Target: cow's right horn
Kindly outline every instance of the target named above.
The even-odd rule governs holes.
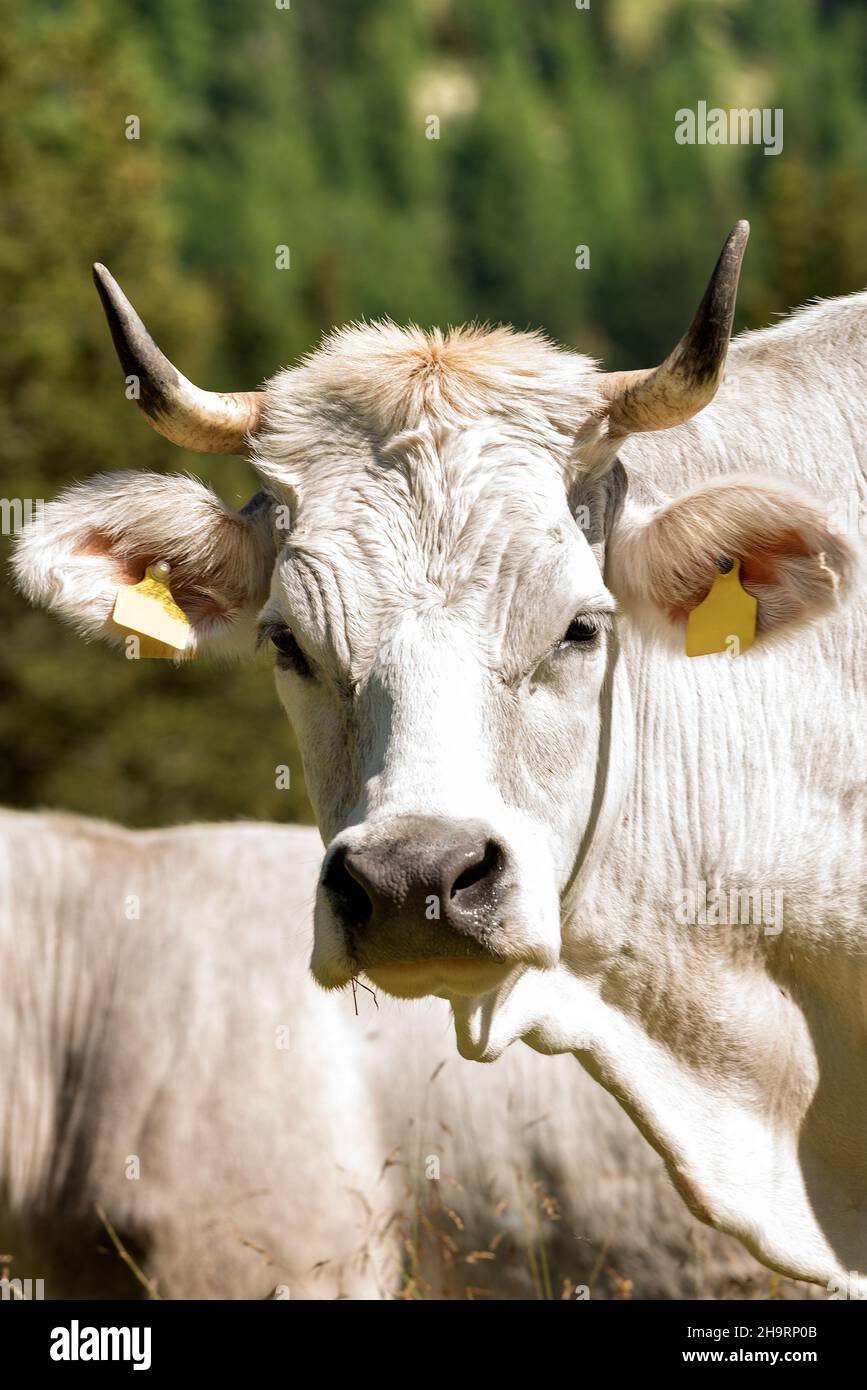
[[[606,373],[601,382],[606,402],[609,437],[618,438],[632,433],[670,428],[690,419],[712,400],[722,380],[730,338],[741,265],[749,234],[749,222],[742,220],[735,224],[726,240],[700,305],[687,332],[661,365],[650,369]]]
[[[171,441],[190,450],[208,453],[243,454],[246,450],[248,438],[257,432],[265,394],[260,391],[221,393],[202,390],[182,375],[156,345],[140,317],[107,269],[97,262],[93,267],[94,280],[102,302],[117,353],[125,374],[138,380],[137,401],[152,427]]]

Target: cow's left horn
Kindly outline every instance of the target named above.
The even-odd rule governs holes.
[[[93,267],[94,280],[102,302],[117,353],[126,376],[137,378],[139,404],[152,427],[173,442],[190,450],[209,453],[241,454],[245,452],[248,436],[256,434],[265,393],[257,391],[230,393],[209,392],[198,388],[178,371],[156,345],[140,317],[106,268],[97,262]]]
[[[700,411],[713,398],[722,379],[730,337],[741,265],[749,234],[749,222],[742,220],[735,224],[725,243],[701,303],[689,328],[677,346],[661,365],[652,369],[607,373],[601,382],[606,400],[610,436],[616,437],[638,432],[668,428],[684,422]]]

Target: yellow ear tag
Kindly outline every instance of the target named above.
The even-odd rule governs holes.
[[[718,574],[707,596],[689,615],[687,623],[686,654],[693,657],[729,650],[734,656],[744,652],[755,643],[757,600],[743,589],[739,577],[740,561],[719,561],[721,571],[724,564],[728,569]]]
[[[140,657],[171,659],[186,648],[190,631],[190,620],[173,599],[168,582],[170,570],[167,562],[159,561],[147,568],[145,578],[136,585],[119,586],[112,617],[118,625],[141,636]]]

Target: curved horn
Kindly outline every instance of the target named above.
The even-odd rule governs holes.
[[[247,436],[255,433],[259,423],[264,396],[260,391],[221,393],[204,391],[193,384],[178,371],[156,345],[139,316],[107,269],[98,263],[93,266],[93,276],[106,316],[119,360],[126,375],[137,377],[139,384],[138,403],[152,427],[174,443],[191,450],[210,453],[243,454],[246,450]]]
[[[608,402],[609,436],[621,436],[636,432],[668,428],[688,420],[711,401],[722,379],[730,337],[741,265],[749,234],[749,222],[742,220],[735,224],[724,245],[700,305],[688,330],[677,346],[661,365],[653,369],[606,373],[601,387]]]

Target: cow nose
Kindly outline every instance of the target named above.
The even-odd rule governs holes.
[[[409,816],[376,844],[337,848],[325,872],[323,884],[342,909],[343,920],[354,928],[393,919],[398,912],[416,914],[420,919],[437,920],[465,936],[481,937],[499,898],[507,859],[503,848],[482,823],[452,823]]]

